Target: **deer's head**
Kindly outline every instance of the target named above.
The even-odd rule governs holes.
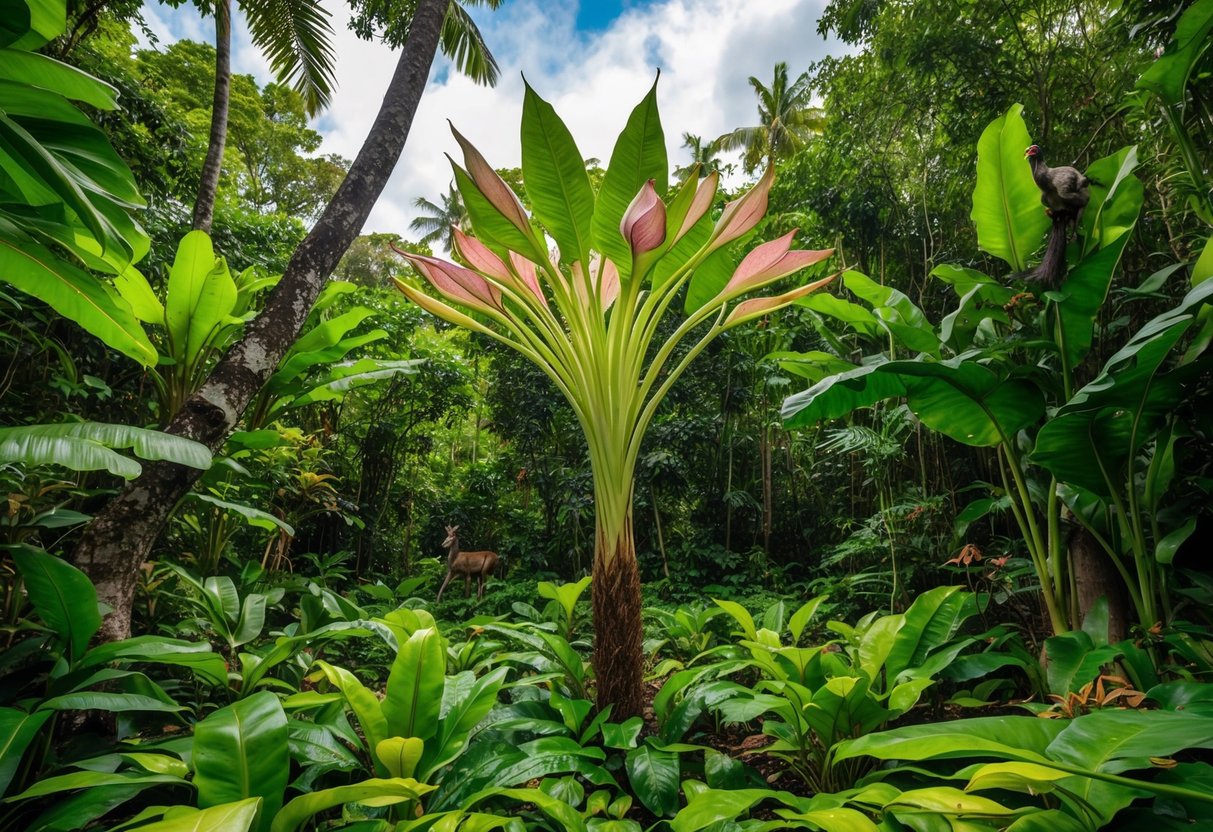
[[[457,543],[457,536],[458,526],[445,526],[447,536],[442,544],[443,548],[448,548]]]

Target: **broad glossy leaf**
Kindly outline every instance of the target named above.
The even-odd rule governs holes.
[[[858,409],[870,406],[885,399],[906,394],[906,388],[901,379],[894,374],[876,373],[878,365],[864,365],[839,374],[826,377],[808,389],[785,399],[781,414],[786,427],[790,428],[810,426],[824,420],[844,417]]]
[[[523,106],[521,136],[522,153],[521,166],[526,187],[536,217],[556,242],[563,262],[589,262],[588,253],[592,246],[595,197],[586,171],[584,159],[567,127],[549,103],[540,98],[527,84]]]
[[[260,801],[256,797],[237,802],[198,810],[182,807],[171,810],[165,814],[164,819],[138,828],[147,832],[247,832],[252,829],[260,808]]]
[[[85,770],[41,779],[31,787],[8,799],[13,801],[22,800],[81,789],[87,789],[110,786],[121,786],[167,784],[183,786],[187,784],[186,780],[172,775],[150,774],[127,774]]]
[[[28,832],[63,832],[88,828],[90,823],[137,796],[146,789],[155,788],[159,784],[137,784],[108,786],[88,788],[70,796],[61,796],[55,799],[53,805],[36,817],[26,828]]]
[[[169,274],[165,304],[165,323],[170,334],[171,353],[178,362],[190,366],[196,364],[224,326],[231,326],[229,320],[237,300],[237,288],[225,261],[215,255],[210,238],[203,231],[190,231],[180,242]]]
[[[348,803],[357,802],[372,806],[390,806],[409,800],[419,800],[435,787],[419,783],[411,778],[390,778],[386,779],[369,779],[356,784],[327,789],[302,795],[293,799],[274,817],[270,828],[271,832],[294,832],[302,827],[315,815],[328,809]]]
[[[770,789],[744,789],[732,790],[704,789],[693,796],[669,824],[673,832],[698,832],[720,822],[734,820],[764,800],[777,800],[789,805],[796,805],[791,794]]]
[[[462,753],[469,743],[472,733],[497,703],[498,694],[508,673],[508,667],[499,667],[480,677],[467,687],[460,689],[461,695],[449,703],[444,692],[444,709],[437,733],[427,744],[426,753],[422,763],[423,776],[428,780],[433,772],[450,763]],[[454,677],[446,682],[447,692],[455,687]],[[471,676],[470,672],[459,676]]]
[[[441,634],[434,628],[424,628],[413,633],[400,648],[390,670],[382,710],[387,723],[388,736],[417,737],[427,741],[437,733],[445,676],[446,661]]]
[[[734,601],[713,599],[716,604],[723,609],[737,622],[746,638],[751,641],[758,641],[756,625],[750,613],[740,604]]]
[[[29,713],[11,708],[0,708],[0,795],[4,795],[17,771],[26,750],[42,726],[51,715],[52,711],[42,710]]]
[[[1125,233],[1114,242],[1090,255],[1070,271],[1059,291],[1066,297],[1056,305],[1061,321],[1063,343],[1057,345],[1064,349],[1070,366],[1076,366],[1087,354],[1091,347],[1096,319],[1105,302],[1113,276],[1130,235]]]
[[[594,246],[616,265],[624,281],[630,273],[632,262],[630,246],[620,232],[621,221],[630,202],[648,180],[654,180],[657,193],[664,198],[666,192],[668,164],[664,136],[658,113],[655,82],[647,95],[633,110],[623,131],[617,139],[597,197],[593,218]]]
[[[195,727],[192,758],[195,771],[194,782],[198,792],[198,808],[207,808],[254,797],[262,799],[262,820],[259,828],[268,829],[271,820],[281,806],[289,775],[290,762],[287,745],[287,719],[277,698],[273,693],[262,691],[210,714]]]
[[[886,672],[891,680],[897,678],[903,673],[923,664],[931,652],[953,638],[972,611],[970,596],[962,592],[960,587],[937,587],[918,596],[904,614],[904,625],[898,630],[886,661]]]
[[[54,710],[101,710],[111,712],[154,712],[173,713],[187,710],[184,706],[172,704],[150,696],[132,693],[110,693],[90,691],[65,694],[46,700],[40,704],[40,708]]]
[[[971,217],[976,225],[979,246],[984,250],[1006,261],[1014,271],[1020,272],[1028,269],[1028,259],[1040,246],[1050,223],[1040,203],[1040,193],[1033,179],[1024,151],[1032,143],[1022,117],[1022,105],[1016,104],[984,130],[978,145],[977,176]]]
[[[636,795],[645,806],[658,817],[671,816],[677,810],[680,778],[680,763],[676,754],[658,750],[648,745],[643,745],[630,751],[626,757],[625,764],[630,784]]]
[[[1127,461],[1152,434],[1156,424],[1179,403],[1182,393],[1175,381],[1162,374],[1164,362],[1195,320],[1198,308],[1213,298],[1213,281],[1205,281],[1190,291],[1177,307],[1156,317],[1136,333],[1129,342],[1108,360],[1099,376],[1076,393],[1039,432],[1031,459],[1052,473],[1059,481],[1079,486],[1095,494],[1109,498],[1109,484],[1102,471],[1112,478],[1112,485],[1123,488],[1120,482]]]
[[[362,685],[360,681],[349,671],[329,664],[323,661],[316,661],[317,665],[325,674],[329,682],[340,690],[357,718],[368,746],[371,750],[380,742],[389,737],[387,722],[383,715],[379,699]],[[378,772],[382,764],[377,764]],[[387,773],[384,767],[381,772]]]
[[[1194,66],[1209,44],[1209,35],[1213,28],[1213,0],[1198,0],[1185,11],[1178,22],[1174,38],[1163,55],[1156,60],[1137,82],[1137,87],[1155,92],[1168,106],[1176,106],[1183,102],[1188,78]]]
[[[191,492],[188,497],[214,506],[228,512],[233,512],[243,518],[250,525],[270,531],[280,529],[289,535],[294,536],[294,530],[292,526],[274,514],[243,504],[222,499],[213,495],[199,492]]]
[[[99,109],[110,110],[116,106],[116,91],[114,87],[74,67],[41,54],[13,49],[0,49],[0,76],[10,81],[27,84],[54,92],[69,99],[83,102]]]
[[[64,560],[39,550],[25,548],[13,550],[12,556],[24,580],[28,597],[42,621],[54,631],[63,644],[69,662],[77,660],[84,655],[89,641],[99,628],[101,621],[96,592],[92,584],[84,573]]]
[[[45,302],[61,315],[75,322],[109,346],[145,366],[154,365],[158,356],[127,302],[92,275],[56,256],[47,248],[30,239],[0,215],[0,273],[4,280],[24,292]]]
[[[226,667],[223,658],[212,650],[210,644],[203,642],[191,642],[151,635],[145,635],[100,645],[88,651],[81,661],[82,666],[94,666],[117,662],[143,662],[187,667],[213,686],[227,684]]]
[[[1116,153],[1093,162],[1084,173],[1090,180],[1090,201],[1083,215],[1083,244],[1082,253],[1086,255],[1098,249],[1106,248],[1132,229],[1136,222],[1143,203],[1144,189],[1140,180],[1132,174],[1138,163],[1136,146],[1124,147]]]
[[[1050,743],[1066,726],[1059,721],[1026,717],[990,717],[902,727],[864,736],[844,743],[835,751],[835,761],[866,755],[879,759],[915,761],[935,759],[997,758],[1032,762],[1047,763],[1045,753]]]

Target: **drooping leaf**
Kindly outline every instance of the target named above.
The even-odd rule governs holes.
[[[25,582],[26,592],[38,615],[57,635],[64,646],[69,661],[74,661],[84,655],[88,642],[100,627],[101,621],[96,592],[91,582],[79,569],[60,558],[39,550],[24,548],[12,551],[12,557]]]

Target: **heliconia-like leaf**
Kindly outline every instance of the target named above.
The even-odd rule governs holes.
[[[829,257],[834,250],[789,250],[796,229],[781,237],[753,248],[740,263],[723,291],[727,294],[744,292],[786,276]]]
[[[545,307],[549,306],[548,302],[539,283],[538,272],[538,266],[532,261],[518,253],[510,251],[510,261],[513,271],[521,281],[523,286],[527,288]]]
[[[683,219],[674,239],[675,242],[683,237],[706,213],[710,208],[715,198],[719,180],[719,173],[715,171],[704,178],[699,184],[687,215]]]
[[[488,283],[485,278],[473,271],[439,259],[410,253],[393,247],[395,251],[404,257],[443,295],[453,301],[484,311],[501,310],[500,290]]]
[[[414,288],[398,278],[394,278],[395,285],[412,301],[425,310],[450,323],[470,329],[485,334],[492,335],[492,331],[469,316]]]
[[[456,227],[452,227],[455,253],[476,271],[504,282],[511,282],[511,274],[504,261],[496,254],[479,240],[466,234]]]
[[[520,231],[529,238],[533,234],[526,212],[514,191],[507,185],[473,145],[455,129],[452,123],[451,131],[463,150],[465,170],[481,193],[499,213]]]
[[[653,180],[648,180],[637,193],[625,212],[619,229],[629,243],[634,257],[657,248],[664,243],[666,236],[666,209],[655,189]]]
[[[780,295],[755,298],[749,299],[737,305],[728,315],[725,322],[725,328],[729,328],[761,316],[767,313],[791,304],[800,298],[832,282],[838,275],[831,276],[802,286]]]
[[[710,248],[716,249],[739,238],[754,228],[767,212],[769,193],[774,180],[774,169],[769,167],[758,182],[748,191],[737,199],[727,203],[714,231],[714,238]]]

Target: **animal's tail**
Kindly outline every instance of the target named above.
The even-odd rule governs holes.
[[[1065,215],[1055,214],[1053,220],[1049,238],[1042,261],[1035,269],[1023,276],[1024,280],[1031,283],[1037,283],[1047,291],[1055,289],[1059,286],[1065,274],[1066,264],[1067,227],[1069,220]]]

